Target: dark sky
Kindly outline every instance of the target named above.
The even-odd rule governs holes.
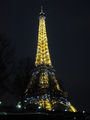
[[[81,109],[88,110],[90,113],[90,2],[86,0],[82,1],[78,0],[45,0],[44,9],[44,10],[46,14],[46,20],[48,39],[52,63],[54,67],[56,70],[56,75],[58,80],[62,80],[70,96],[73,103],[78,109],[83,110]],[[1,0],[0,3],[0,33],[5,33],[9,39],[10,38],[16,45],[16,53],[18,58],[30,56],[33,60],[35,60],[36,48],[37,44],[38,26],[38,17],[40,10],[40,0]]]

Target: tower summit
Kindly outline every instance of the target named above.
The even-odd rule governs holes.
[[[22,104],[23,104],[23,109],[35,112],[37,111],[42,112],[43,110],[46,111],[64,111],[75,112],[77,111],[71,104],[64,95],[63,89],[62,91],[61,89],[57,79],[56,78],[55,71],[53,67],[51,62],[49,50],[48,45],[47,34],[46,29],[45,18],[46,20],[45,13],[43,11],[43,7],[41,7],[41,11],[39,17],[39,24],[38,37],[37,50],[35,64],[34,70],[33,70],[31,79],[30,80],[26,89]]]

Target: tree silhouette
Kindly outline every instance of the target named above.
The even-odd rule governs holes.
[[[7,39],[4,34],[0,34],[0,99],[3,99],[4,102],[7,101],[9,102],[4,104],[5,105],[10,104],[14,104],[14,106],[17,99],[18,101],[18,97],[23,95],[25,90],[27,86],[29,81],[30,81],[31,73],[32,68],[33,70],[33,66],[34,66],[32,61],[30,57],[22,58],[19,60],[19,62],[16,60],[15,47],[12,43],[11,40]],[[13,103],[10,103],[11,102]]]
[[[2,97],[6,91],[12,92],[11,91],[11,89],[9,85],[10,83],[10,79],[11,81],[14,72],[15,60],[15,47],[12,43],[11,40],[7,39],[8,38],[4,35],[6,34],[0,34],[0,97]]]
[[[15,88],[13,88],[16,95],[18,97],[23,95],[28,84],[30,80],[31,76],[31,70],[32,70],[34,65],[31,60],[30,57],[26,57],[28,58],[24,58],[19,61],[16,71],[16,75],[14,85],[13,87]]]

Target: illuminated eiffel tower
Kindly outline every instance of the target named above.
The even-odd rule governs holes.
[[[56,78],[55,71],[53,67],[51,62],[49,50],[48,46],[48,42],[46,30],[45,18],[46,20],[45,13],[43,11],[43,7],[41,7],[41,11],[39,17],[39,23],[38,38],[37,51],[35,65],[30,82],[29,83],[25,92],[25,94],[23,100],[23,108],[30,111],[44,111],[42,110],[51,111],[58,111],[56,110],[64,111],[77,112],[77,111],[71,104],[64,95],[63,89],[62,91],[60,87],[60,86]]]

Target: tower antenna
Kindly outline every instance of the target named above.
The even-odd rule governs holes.
[[[41,5],[41,13],[43,13],[43,5]]]
[[[43,4],[41,4],[41,8],[40,15],[45,15],[44,11],[43,10]]]
[[[41,0],[41,10],[43,10],[45,4],[45,0]]]

